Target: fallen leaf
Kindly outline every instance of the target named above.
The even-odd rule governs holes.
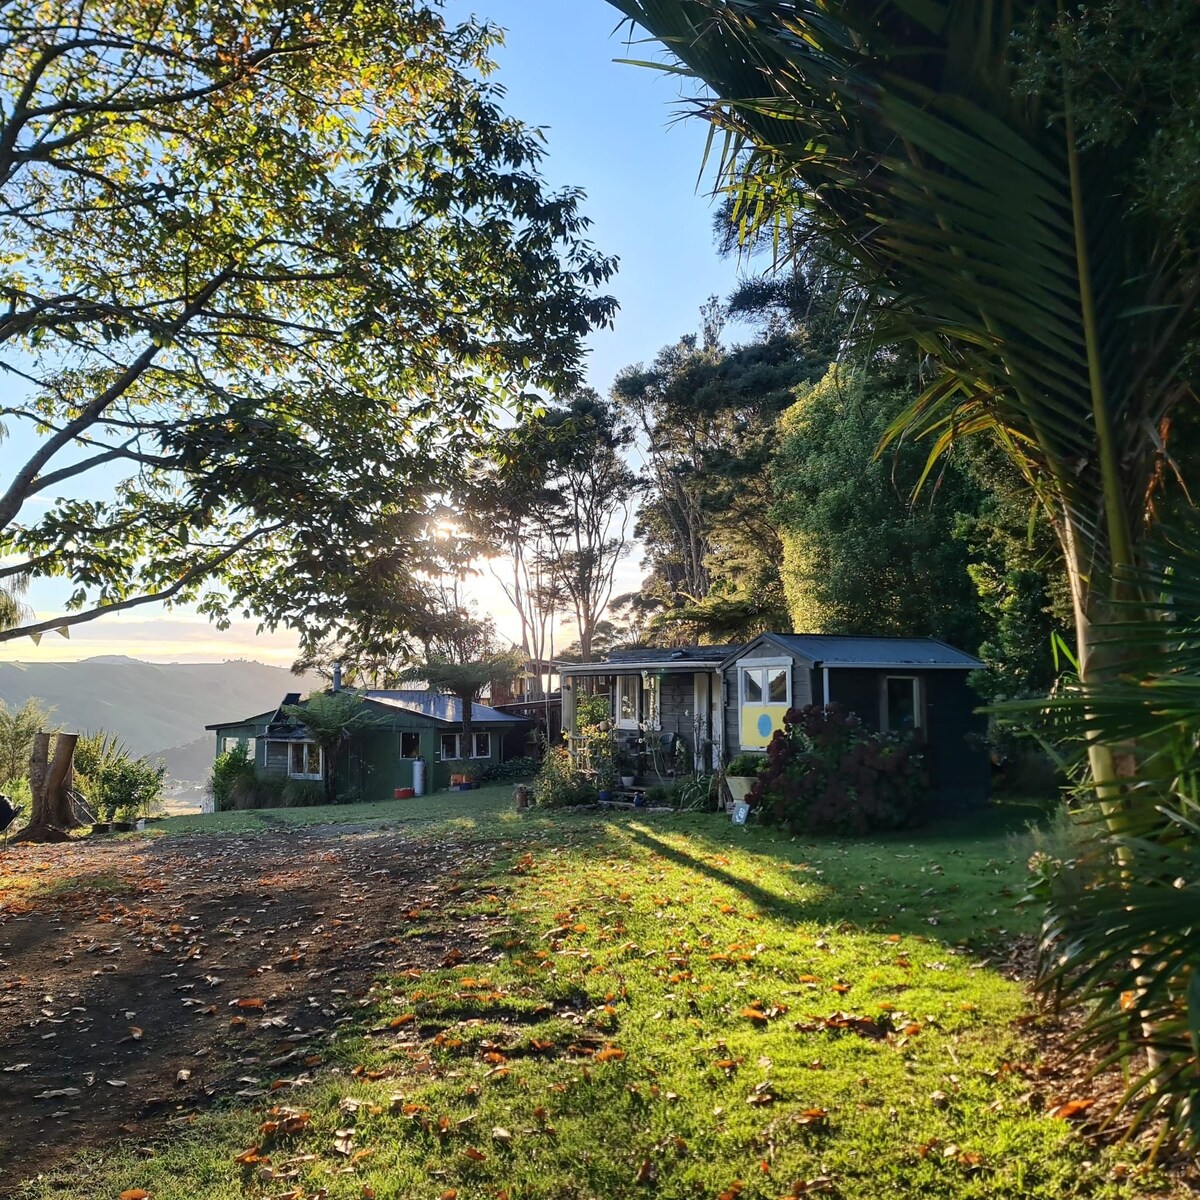
[[[71,1098],[81,1094],[81,1089],[73,1087],[59,1089],[47,1090],[37,1094],[34,1098],[41,1099]]]
[[[653,1180],[654,1170],[651,1160],[647,1158],[642,1161],[636,1173],[634,1181],[637,1184],[645,1184]]]
[[[1056,1119],[1069,1119],[1086,1111],[1096,1103],[1096,1097],[1070,1100],[1052,1109],[1049,1115]]]
[[[595,1054],[592,1061],[601,1062],[616,1060],[623,1060],[626,1056],[626,1052],[622,1049],[615,1047],[609,1046],[602,1049]]]
[[[151,1193],[141,1188],[133,1188],[122,1191],[119,1195],[119,1200],[149,1200]]]
[[[480,1162],[485,1161],[486,1155],[477,1149],[469,1146],[463,1152],[465,1156],[475,1162]]]

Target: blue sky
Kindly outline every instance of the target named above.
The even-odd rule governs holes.
[[[712,294],[727,295],[736,281],[736,264],[719,258],[712,243],[712,204],[698,181],[707,128],[696,120],[676,121],[682,83],[670,75],[613,60],[653,58],[653,45],[629,44],[616,31],[620,14],[603,0],[447,0],[447,11],[455,18],[473,13],[507,29],[506,44],[497,51],[498,81],[506,90],[505,110],[545,130],[549,149],[542,171],[553,186],[580,186],[587,194],[584,209],[592,220],[591,238],[602,252],[620,257],[619,273],[608,287],[621,303],[615,326],[590,337],[589,382],[604,393],[622,366],[651,359],[661,346],[698,329],[698,307]],[[258,638],[249,622],[222,634],[187,613],[161,613],[148,607],[75,627],[68,643],[51,634],[37,648],[25,640],[0,644],[0,659],[47,660],[116,653],[166,661],[250,657],[290,664],[294,641],[285,634]],[[50,617],[65,592],[61,586],[35,585],[28,597],[34,608]],[[495,614],[503,629],[511,624],[502,600],[483,578],[476,589],[481,604]],[[636,554],[622,570],[618,591],[633,587],[638,575]]]

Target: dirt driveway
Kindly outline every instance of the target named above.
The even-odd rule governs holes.
[[[10,847],[0,859],[0,1193],[89,1143],[153,1134],[218,1099],[266,1094],[274,1081],[297,1078],[320,1064],[320,1046],[353,1014],[377,974],[436,964],[453,948],[468,959],[485,953],[485,930],[456,922],[449,937],[437,913],[451,887],[460,901],[471,889],[457,880],[485,854],[479,845],[418,842],[397,834],[327,827],[242,837],[206,836],[83,842],[66,846]]]

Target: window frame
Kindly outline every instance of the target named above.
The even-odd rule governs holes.
[[[917,734],[927,729],[924,708],[925,691],[923,676],[916,674],[892,674],[886,673],[882,675],[880,698],[880,727],[882,732],[890,734]],[[911,729],[896,729],[892,727],[889,701],[889,684],[894,681],[910,683],[913,709],[913,725]]]
[[[473,743],[472,750],[472,759],[490,759],[492,756],[492,735],[490,730],[472,730]],[[485,739],[485,743],[486,749],[484,753],[479,753],[480,739]]]
[[[622,674],[615,676],[614,701],[614,715],[618,729],[637,729],[641,721],[642,709],[642,687],[640,674]],[[633,715],[629,717],[623,716],[623,703],[626,698],[631,698]]]
[[[292,740],[287,743],[289,747],[288,754],[288,778],[307,781],[320,781],[324,779],[325,759],[324,750],[316,743],[310,740]],[[303,752],[302,767],[311,766],[310,757],[313,750],[317,751],[317,770],[315,774],[305,770],[296,771],[295,759],[296,750]]]

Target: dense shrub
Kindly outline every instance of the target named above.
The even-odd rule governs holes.
[[[592,803],[598,801],[598,791],[594,783],[577,769],[569,751],[564,748],[548,749],[533,783],[533,800],[537,806],[554,807],[574,806]]]
[[[782,825],[796,832],[824,832],[859,835],[878,830],[899,829],[918,823],[924,816],[925,785],[919,748],[912,740],[868,731],[857,716],[832,703],[824,708],[813,705],[786,713],[783,730],[777,731],[768,748],[765,768],[747,798],[763,823]]]
[[[221,812],[233,808],[232,797],[234,789],[253,783],[254,766],[249,756],[246,744],[239,742],[236,746],[219,754],[214,762],[208,786],[213,800],[214,811]]]
[[[318,806],[326,802],[323,788],[317,782],[291,779],[280,775],[258,774],[250,764],[249,769],[232,775],[223,802],[217,795],[215,769],[212,787],[215,811],[240,811],[262,809]]]
[[[73,763],[76,788],[103,819],[111,821],[116,817],[127,821],[147,814],[151,805],[161,797],[165,767],[134,756],[123,742],[112,734],[100,732],[81,736],[76,745]]]
[[[491,763],[483,771],[482,780],[488,782],[513,782],[531,779],[537,775],[540,765],[539,760],[531,755],[508,760],[503,763]]]

